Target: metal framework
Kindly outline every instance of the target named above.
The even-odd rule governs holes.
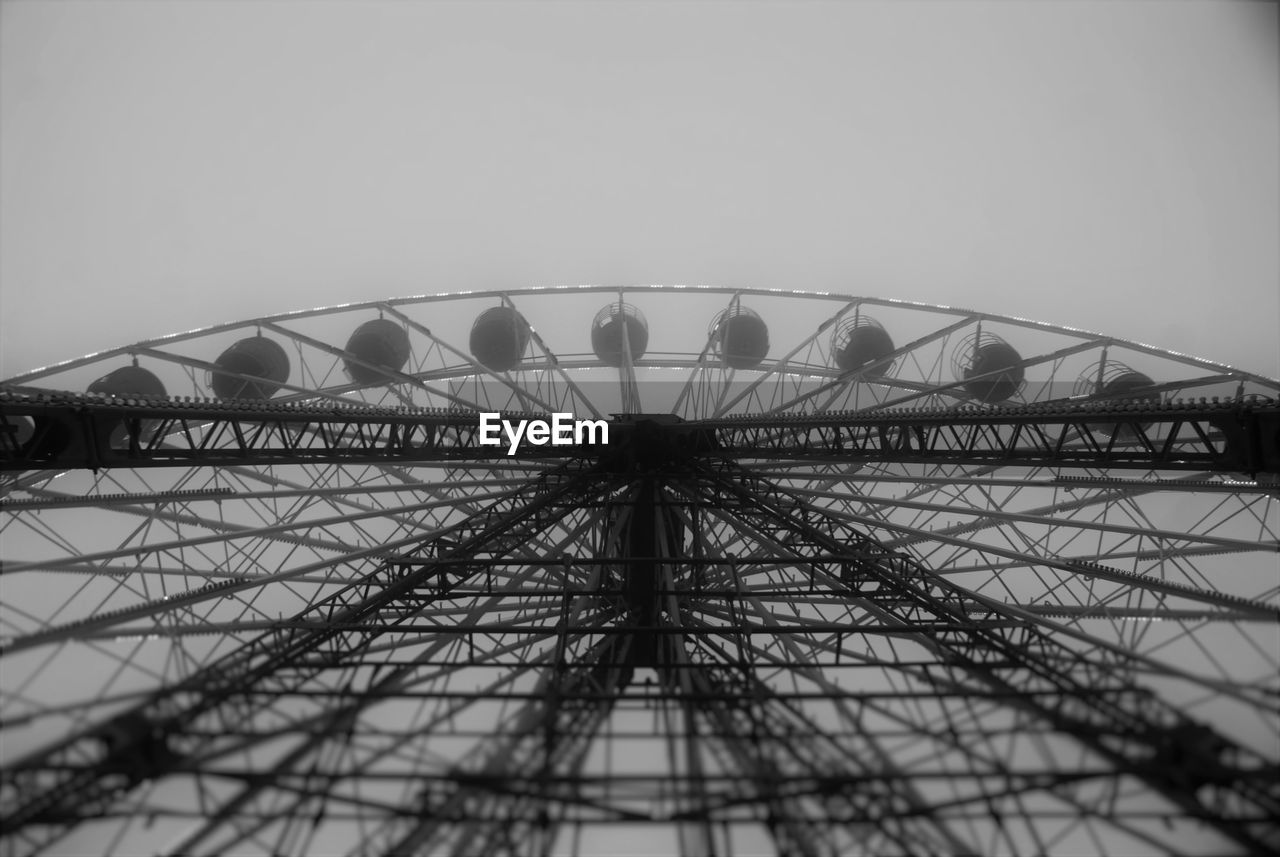
[[[1,566],[0,571],[0,854],[873,854],[1275,853],[1280,836],[1280,382],[1108,337],[985,314],[849,296],[683,287],[617,290],[581,287],[387,301],[273,317],[139,344],[11,379],[0,391]],[[652,318],[734,318],[750,303],[782,354],[741,370],[719,360],[714,326],[649,331],[640,355],[626,327],[608,359],[551,348],[584,339],[598,302],[627,300]],[[297,363],[281,382],[273,400],[213,400],[215,353],[245,333],[280,337]],[[479,412],[523,418],[565,410],[611,419],[607,447],[479,446]],[[529,321],[528,351],[518,368],[493,372],[444,335],[495,302]],[[402,366],[378,364],[342,347],[344,329],[377,313],[409,333],[410,354]],[[71,392],[127,357],[161,375],[173,396]],[[903,343],[850,370],[839,365],[837,332],[858,329],[866,315]],[[996,336],[1019,350],[992,378],[1020,378],[997,403],[983,375],[949,369]]]
[[[979,410],[881,411],[692,421],[681,426],[681,436],[702,453],[740,460],[807,460],[855,464],[879,460],[901,462],[1185,470],[1280,475],[1280,403],[1273,401],[1177,402],[1168,404],[1140,400],[1073,403]],[[512,456],[505,441],[501,447],[480,445],[480,413],[455,411],[421,412],[369,408],[120,399],[40,392],[0,391],[0,470],[130,467],[219,466],[238,464],[364,463],[497,461]],[[606,457],[611,453],[582,447],[534,445],[522,437],[515,452],[523,459]],[[627,437],[644,414],[614,420],[613,435]],[[551,414],[506,413],[502,418],[550,420]],[[22,419],[30,420],[29,437],[18,443]]]

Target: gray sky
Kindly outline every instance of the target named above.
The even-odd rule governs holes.
[[[309,306],[450,290],[569,283],[693,283],[834,290],[956,305],[1079,326],[1280,376],[1280,162],[1280,91],[1276,5],[1215,2],[874,3],[672,2],[101,2],[10,0],[0,5],[0,376],[169,332]]]

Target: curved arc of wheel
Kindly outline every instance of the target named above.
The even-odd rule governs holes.
[[[1038,478],[1037,474],[1053,474],[1048,468],[1020,472],[1019,476],[1010,480],[1009,497],[994,498],[999,486],[991,484],[994,480],[983,478],[991,474],[1009,473],[1011,468],[997,468],[975,467],[965,468],[941,466],[916,467],[887,465],[879,466],[881,490],[896,484],[893,480],[916,480],[915,497],[904,500],[896,496],[887,496],[884,491],[869,492],[864,488],[859,492],[859,485],[876,484],[876,475],[868,473],[845,473],[834,484],[829,481],[833,477],[817,464],[803,464],[794,468],[797,493],[807,493],[812,499],[834,507],[855,510],[861,513],[860,523],[873,530],[892,523],[911,538],[919,540],[929,548],[924,556],[937,557],[937,565],[958,569],[957,573],[964,579],[963,564],[973,558],[990,556],[998,548],[1008,553],[1021,549],[1022,553],[1006,558],[1009,565],[1000,574],[992,573],[986,583],[973,590],[980,594],[1004,587],[1006,591],[998,594],[1006,595],[1013,604],[1024,605],[1029,594],[1024,590],[1012,591],[1005,580],[1018,570],[1041,567],[1059,557],[1064,549],[1080,542],[1080,537],[1076,536],[1074,541],[1055,542],[1053,533],[1072,528],[1068,526],[1060,527],[1052,520],[1045,521],[1041,531],[1036,528],[1036,521],[1048,515],[1044,509],[1054,509],[1051,519],[1061,517],[1060,513],[1069,510],[1057,508],[1073,501],[1061,500],[1054,504],[1015,508],[1011,511],[1004,511],[1005,505],[1019,501],[1021,494],[1032,494],[1031,483]],[[949,347],[950,337],[979,322],[1005,325],[1074,339],[1073,343],[1044,353],[1036,352],[1023,361],[1027,367],[1053,367],[1068,357],[1086,355],[1096,351],[1103,354],[1107,348],[1125,349],[1129,352],[1146,355],[1165,361],[1167,365],[1193,368],[1202,373],[1192,379],[1170,380],[1158,385],[1156,389],[1173,393],[1182,392],[1187,389],[1206,388],[1227,381],[1233,383],[1250,383],[1274,394],[1280,387],[1275,381],[1235,370],[1218,364],[1161,351],[1147,346],[1065,328],[1025,320],[940,307],[935,307],[890,300],[831,295],[801,295],[778,290],[731,289],[705,288],[641,287],[623,291],[629,294],[672,297],[682,292],[693,295],[715,294],[748,297],[776,297],[783,295],[794,298],[831,302],[837,314],[831,318],[832,322],[839,318],[838,309],[842,306],[849,310],[862,306],[918,312],[922,315],[937,316],[943,320],[943,327],[954,326],[954,330],[933,337],[931,341],[942,340],[949,344],[937,352],[940,358]],[[22,376],[14,381],[22,382],[55,376],[61,371],[73,368],[84,368],[119,357],[140,353],[144,356],[161,356],[182,363],[182,355],[169,354],[161,349],[173,343],[185,342],[242,330],[251,330],[260,325],[283,331],[290,320],[378,311],[385,308],[411,308],[415,306],[478,298],[502,300],[515,307],[515,301],[537,300],[550,295],[606,293],[612,295],[619,294],[615,287],[575,287],[570,289],[541,289],[506,292],[497,291],[443,296],[431,296],[372,302],[276,315],[254,321],[223,325],[164,338],[91,356],[78,361],[72,361]],[[1236,543],[1245,544],[1247,540],[1241,536],[1243,519],[1251,515],[1257,518],[1253,532],[1260,553],[1266,549],[1266,539],[1275,540],[1278,528],[1274,522],[1274,505],[1268,507],[1267,488],[1255,484],[1239,488],[1239,495],[1226,494],[1226,502],[1240,506],[1223,513],[1220,520],[1210,517],[1184,524],[1181,532],[1189,538],[1179,545],[1168,539],[1162,544],[1153,544],[1149,538],[1132,549],[1138,554],[1144,552],[1160,554],[1164,557],[1151,563],[1144,569],[1153,574],[1176,574],[1189,581],[1194,573],[1204,577],[1196,551],[1205,548],[1220,547],[1227,548]],[[321,532],[327,527],[345,523],[351,525],[351,532],[341,532],[338,544],[346,544],[353,547],[360,544],[368,544],[375,538],[389,539],[390,534],[370,532],[362,535],[354,531],[355,519],[347,516],[350,508],[339,495],[344,485],[351,485],[353,489],[363,486],[379,491],[386,490],[386,494],[372,493],[367,496],[387,497],[388,501],[380,506],[370,505],[367,510],[375,520],[381,515],[400,526],[401,538],[409,539],[415,531],[420,534],[426,522],[395,518],[403,506],[391,501],[400,498],[395,486],[416,478],[410,470],[390,468],[377,468],[377,475],[370,481],[350,473],[350,467],[329,467],[315,467],[308,471],[309,477],[318,482],[332,482],[331,488],[309,492],[304,488],[291,489],[304,491],[296,508],[297,528],[303,538],[310,538],[307,531],[315,529]],[[904,402],[938,402],[955,401],[947,398],[948,391],[954,392],[960,383],[953,380],[941,381],[943,368],[939,367],[936,374],[922,373],[924,380],[912,382],[908,379],[890,378],[876,390],[868,379],[841,373],[826,362],[827,350],[823,339],[825,332],[821,330],[811,337],[809,344],[815,347],[812,352],[815,359],[786,362],[785,358],[773,364],[779,375],[788,374],[818,379],[829,385],[830,394],[822,401],[812,396],[803,401],[813,403],[805,406],[805,410],[811,413],[842,409],[849,401],[848,397],[841,398],[845,391],[855,393],[868,391],[868,399],[858,399],[857,407],[863,409],[881,408]],[[1175,611],[1174,607],[1166,607],[1160,598],[1148,599],[1139,592],[1135,602],[1121,584],[1100,595],[1089,588],[1063,589],[1068,584],[1076,581],[1081,573],[1079,568],[1070,567],[1061,570],[1063,577],[1051,579],[1044,584],[1044,591],[1038,594],[1031,592],[1031,603],[1052,605],[1090,607],[1106,605],[1119,600],[1142,609],[1144,604],[1150,604],[1149,608],[1173,617]],[[514,379],[525,378],[536,372],[558,373],[568,389],[570,379],[568,373],[578,370],[606,369],[598,359],[567,351],[565,357],[556,357],[548,350],[544,350],[544,361],[531,361],[526,367],[509,374]],[[694,383],[694,373],[702,371],[712,374],[720,370],[707,361],[706,347],[696,355],[692,348],[686,352],[649,352],[636,368],[671,368],[690,372],[685,389]],[[364,403],[367,397],[397,395],[395,390],[349,384],[335,384],[314,388],[304,383],[285,388],[293,396],[303,398],[307,397]],[[1117,544],[1124,545],[1124,539],[1132,539],[1142,526],[1142,521],[1131,517],[1112,526],[1107,518],[1099,522],[1082,519],[1080,523],[1089,525],[1073,529],[1104,533],[1113,537],[1113,541],[1099,544],[1093,548],[1092,558],[1116,554]],[[992,523],[988,530],[1001,537],[1008,543],[1005,547],[994,546],[962,540],[961,536],[968,535],[973,536],[976,532],[965,530],[966,524],[949,522],[943,510],[949,505],[965,507],[960,516],[981,520],[985,510],[987,519],[998,523]],[[160,543],[144,541],[153,537],[149,530],[141,537],[145,540],[131,547],[126,544],[119,547],[118,560],[131,558],[139,563],[145,556],[185,552],[194,550],[197,546],[182,541],[165,547]],[[439,502],[456,504],[456,510],[459,515],[467,513],[471,499],[463,489],[454,487],[446,474],[443,478],[422,483],[428,486],[425,490],[434,491]],[[410,376],[431,384],[475,377],[478,371],[474,361],[448,366],[444,366]],[[1122,643],[1139,645],[1142,650],[1168,648],[1170,644],[1157,638],[1147,640],[1148,635],[1142,635],[1124,629],[1135,627],[1135,623],[1119,621],[1114,624],[1115,639]],[[1108,493],[1114,490],[1103,484],[1090,487],[1091,497],[1081,500],[1079,508],[1070,511],[1074,514],[1085,514],[1084,509],[1099,507],[1108,511],[1120,509],[1116,499]],[[336,583],[344,579],[340,571],[350,554],[328,560],[318,560],[312,564],[316,571],[327,572],[324,578],[314,581],[317,587],[323,586],[325,580]],[[285,557],[273,552],[273,548],[265,532],[257,535],[261,542],[259,558],[253,562],[264,568]],[[240,499],[261,505],[256,507],[245,503],[244,508],[251,509],[265,520],[271,515],[278,513],[279,508],[272,504],[272,498],[264,496],[259,498],[244,497]],[[211,557],[209,562],[201,564],[192,559],[182,558],[180,567],[193,578],[216,566]],[[127,655],[123,663],[136,664],[131,668],[140,673],[145,672],[163,682],[169,680],[170,673],[153,671],[151,666],[141,660],[132,661],[133,655]],[[200,525],[188,520],[178,520],[166,515],[154,514],[152,524],[161,529],[167,526],[176,531],[179,526]],[[1257,588],[1254,582],[1255,589],[1246,591],[1248,595],[1266,605],[1274,605],[1277,601],[1275,589]],[[203,475],[195,468],[185,473],[177,482],[184,486],[191,484],[226,484],[217,478],[201,483]],[[708,401],[719,402],[719,407],[725,406],[726,395],[732,388],[732,380],[712,386],[712,394],[708,396]],[[1194,640],[1204,626],[1174,620],[1180,626],[1183,639]],[[923,717],[910,721],[916,728],[926,731],[946,719],[946,715],[936,715],[933,721]],[[269,470],[261,471],[250,469],[245,478],[263,478],[267,485],[280,477]],[[1097,621],[1084,617],[1078,617],[1060,624],[1064,634],[1068,628],[1079,628]],[[226,536],[214,536],[209,544],[232,547],[237,539],[229,532]],[[1237,674],[1222,666],[1220,682],[1239,683],[1243,679]],[[203,519],[209,526],[225,527],[228,523],[219,516],[206,512]],[[887,390],[911,391],[907,397],[896,401],[880,393],[880,389]],[[332,508],[333,512],[326,518],[307,518],[307,512],[324,507]],[[897,350],[896,355],[911,358],[919,349],[914,342]],[[189,360],[184,365],[193,370],[206,370],[214,364]],[[1243,639],[1254,640],[1253,631],[1242,631],[1229,622],[1225,624]],[[306,604],[307,600],[317,598],[323,590],[316,588],[313,593],[299,594],[297,603]],[[210,498],[191,498],[185,507],[218,502]],[[771,377],[766,366],[759,371],[738,373],[751,377]],[[333,362],[329,366],[330,372],[341,359],[342,349],[336,349],[340,353],[326,352]],[[442,528],[458,516],[444,515],[437,521]],[[1236,584],[1229,580],[1222,580],[1223,591],[1232,591]],[[964,552],[947,554],[939,553],[946,548],[960,548],[965,547]],[[513,461],[508,472],[513,473],[527,465]],[[199,664],[202,656],[193,652],[187,658],[189,662]],[[1145,508],[1146,500],[1135,501],[1135,511],[1141,513]],[[760,468],[780,466],[783,462],[767,461],[760,464]],[[169,602],[157,598],[147,603],[157,608]],[[465,469],[473,474],[487,472],[479,468],[461,468],[455,465],[456,469]],[[987,749],[993,758],[1002,758],[993,746]],[[1009,837],[1004,843],[1013,851],[1016,840]],[[252,602],[245,605],[243,615],[248,615],[253,608]],[[937,480],[938,489],[930,489],[929,479]],[[1256,705],[1257,713],[1261,715],[1268,713],[1261,705]],[[296,486],[303,485],[295,479],[282,480]],[[1218,492],[1227,490],[1222,482],[1216,482]],[[1262,658],[1263,666],[1276,664],[1273,656],[1270,662]],[[946,527],[957,528],[954,537],[948,534]],[[1098,638],[1110,645],[1120,644],[1107,638]],[[803,344],[794,349],[794,354],[800,354],[804,349]],[[843,495],[835,486],[849,486]],[[92,722],[91,715],[86,712],[83,722]],[[54,531],[57,536],[69,536],[69,533]],[[38,480],[49,479],[49,474],[41,474]],[[579,399],[591,400],[579,391]],[[832,643],[837,652],[845,648]],[[782,407],[789,407],[788,400],[782,400]],[[1214,581],[1208,581],[1209,589],[1215,588]],[[1168,839],[1153,840],[1168,845]],[[1191,494],[1193,490],[1189,487],[1182,493]],[[535,336],[534,341],[543,344],[540,337]],[[1202,494],[1197,490],[1193,496],[1199,498]],[[305,580],[307,575],[299,575],[298,580]],[[1225,607],[1221,615],[1230,615]],[[95,645],[95,641],[85,640],[89,645]],[[524,382],[513,380],[517,387]],[[286,527],[281,533],[287,534],[290,530]],[[950,717],[959,717],[955,712],[951,712]],[[1067,490],[1059,486],[1051,490]],[[1114,819],[1110,819],[1109,823],[1121,823]],[[915,389],[908,387],[910,383],[915,383]],[[1035,812],[1027,810],[1028,818]],[[63,550],[73,546],[69,542]],[[147,805],[143,800],[138,807]],[[323,367],[319,367],[320,376],[323,372]],[[264,578],[264,586],[270,581]],[[1164,510],[1148,509],[1153,512]],[[1177,657],[1175,652],[1169,657]],[[1177,530],[1167,531],[1176,534]],[[1017,516],[1027,519],[1021,521]],[[324,491],[334,492],[327,495]],[[947,541],[952,538],[956,543]],[[300,549],[295,545],[292,550]],[[30,484],[42,484],[38,481]],[[1169,661],[1162,661],[1165,666]]]
[[[744,287],[649,285],[623,288],[623,293],[646,294],[721,294],[762,297],[785,297],[806,300],[845,301],[851,310],[856,304],[963,317],[969,322],[989,321],[1032,330],[1079,337],[1103,345],[1113,345],[1160,358],[1172,358],[1182,363],[1216,371],[1231,378],[1248,380],[1280,390],[1275,379],[1198,357],[1081,329],[1017,317],[896,299],[791,290]],[[6,380],[6,384],[25,384],[51,374],[122,356],[132,356],[138,350],[205,337],[213,334],[252,329],[261,323],[305,319],[320,316],[486,298],[509,300],[512,294],[522,298],[551,295],[618,293],[618,287],[583,285],[538,287],[518,290],[475,290],[358,302],[276,314],[253,319],[225,323],[141,341],[131,345],[113,348],[32,370]],[[677,364],[683,367],[697,365],[696,355],[692,362]]]

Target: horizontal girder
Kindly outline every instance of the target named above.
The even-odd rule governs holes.
[[[510,456],[507,445],[481,445],[478,412],[285,403],[264,400],[186,401],[11,390],[0,392],[0,471],[231,465],[235,464],[491,462],[646,456],[697,455],[748,461],[757,459],[855,463],[863,461],[1174,470],[1274,476],[1280,473],[1280,402],[1269,400],[1155,403],[1148,400],[1063,402],[1012,407],[842,412],[784,416],[754,415],[681,423],[642,416],[614,417],[609,447],[520,443]],[[510,419],[546,419],[535,414],[503,414]]]

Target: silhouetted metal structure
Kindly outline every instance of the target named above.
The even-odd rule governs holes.
[[[301,375],[217,361],[222,376],[275,393],[276,399],[209,399],[207,358],[236,325],[123,349],[13,379],[0,392],[0,476],[5,485],[4,762],[0,854],[57,853],[80,840],[123,853],[557,854],[561,853],[1046,854],[1087,850],[1271,854],[1280,843],[1276,626],[1280,621],[1280,383],[1124,341],[1014,319],[855,297],[699,288],[627,289],[625,298],[712,319],[704,346],[671,347],[619,295],[590,321],[592,352],[554,353],[537,328],[566,331],[602,289],[585,287],[391,301],[245,322],[296,344]],[[479,444],[480,411],[523,421],[562,410],[609,420],[608,445]],[[166,390],[185,372],[195,392],[165,397],[120,390],[71,393],[77,373],[105,371],[124,354],[170,368]],[[342,328],[368,332],[375,310],[390,358]],[[448,340],[477,312],[468,355]],[[784,340],[784,356],[766,363],[770,335]]]

